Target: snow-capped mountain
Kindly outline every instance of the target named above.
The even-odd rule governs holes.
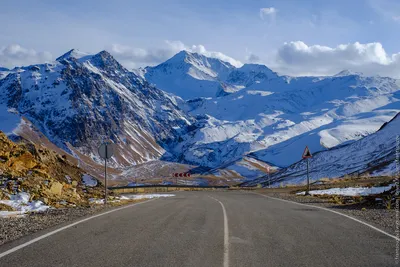
[[[144,69],[144,76],[146,80],[162,90],[172,93],[185,99],[189,99],[199,97],[211,97],[228,92],[238,90],[234,87],[231,88],[222,81],[226,80],[228,75],[235,67],[228,63],[214,58],[210,58],[196,53],[192,53],[185,51],[181,51],[170,59],[165,62],[154,67],[148,67]]]
[[[399,81],[388,77],[370,77],[345,71],[330,77],[299,77],[281,76],[262,65],[246,64],[239,68],[234,68],[228,75],[224,82],[241,89],[223,96],[192,99],[178,105],[196,118],[198,130],[182,137],[183,141],[177,146],[175,152],[184,151],[181,158],[187,162],[215,168],[219,164],[224,165],[228,162],[235,161],[249,153],[263,161],[282,167],[288,166],[299,159],[299,155],[307,144],[312,151],[319,151],[359,139],[376,131],[384,123],[390,120],[400,109],[400,101]]]
[[[376,132],[353,143],[341,146],[325,151],[320,152],[315,154],[310,161],[310,177],[313,182],[322,178],[328,178],[341,177],[345,175],[355,175],[368,173],[370,175],[393,175],[396,171],[396,140],[400,133],[400,112],[391,121],[384,125]],[[302,160],[282,170],[271,176],[271,184],[276,186],[290,184],[302,184],[306,183],[307,176],[306,171],[306,160]],[[249,186],[253,186],[259,183],[265,185],[269,185],[269,179],[265,177],[248,182],[244,185]]]
[[[8,125],[4,124],[0,127],[6,132],[11,132],[18,128],[22,116],[28,120],[45,135],[48,139],[59,147],[81,159],[100,161],[98,157],[97,148],[102,141],[110,139],[117,144],[117,151],[112,163],[113,166],[128,166],[159,158],[168,154],[165,149],[174,143],[176,138],[191,124],[193,119],[175,105],[172,98],[166,93],[150,85],[144,80],[120,65],[108,52],[104,51],[94,55],[88,55],[75,50],[71,50],[50,64],[42,64],[19,68],[12,71],[4,78],[0,80],[0,104],[1,116],[7,117]]]
[[[2,67],[0,67],[0,79],[4,78],[8,73],[9,69]]]
[[[400,111],[400,93],[398,80],[385,77],[368,77],[361,74],[345,71],[330,77],[293,77],[279,75],[264,65],[246,64],[238,68],[226,62],[194,53],[183,51],[158,66],[130,71],[121,66],[106,50],[92,56],[72,49],[52,63],[28,66],[0,72],[0,118],[4,122],[0,129],[9,134],[15,133],[31,124],[53,143],[86,163],[90,161],[100,162],[96,151],[99,144],[109,138],[117,144],[117,152],[112,163],[114,167],[125,167],[160,159],[209,168],[207,173],[218,176],[228,173],[230,177],[258,178],[271,166],[286,167],[298,161],[305,146],[309,146],[312,152],[323,151],[339,145],[350,143],[375,132]]]

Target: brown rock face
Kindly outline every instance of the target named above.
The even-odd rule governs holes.
[[[67,157],[63,157],[58,154],[43,147],[29,143],[15,143],[8,139],[6,135],[0,132],[0,185],[5,187],[0,189],[0,199],[5,199],[10,194],[14,194],[22,191],[30,193],[32,200],[40,200],[46,204],[57,207],[61,203],[66,203],[78,205],[87,204],[89,198],[102,194],[101,186],[93,188],[89,191],[83,191],[82,176],[86,173],[74,164],[68,161]]]
[[[8,162],[9,162],[9,167],[13,168],[16,172],[20,172],[26,170],[34,168],[37,164],[36,160],[34,158],[31,153],[27,152],[26,152],[21,155],[16,157],[11,158]]]
[[[51,186],[49,192],[50,190],[50,193],[57,195],[62,195],[63,189],[63,184],[62,184],[59,182],[53,182]]]

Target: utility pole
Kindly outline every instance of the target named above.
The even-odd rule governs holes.
[[[307,188],[305,194],[306,195],[310,195],[310,184],[309,167],[309,160],[312,156],[312,155],[307,145],[303,153],[302,158],[305,159],[306,159],[307,169]]]
[[[105,165],[105,202],[104,202],[106,206],[107,202],[107,157],[108,155],[107,150],[106,148],[106,152]]]
[[[309,158],[307,158],[307,189],[305,195],[310,195],[310,185],[309,170]]]

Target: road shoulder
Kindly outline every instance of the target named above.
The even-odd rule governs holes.
[[[89,217],[136,203],[140,203],[145,201],[148,199],[142,199],[123,203],[116,205],[94,205],[86,207],[80,207],[49,210],[45,212],[25,214],[25,216],[5,218],[0,218],[0,252],[4,250],[5,247],[10,247],[10,243],[22,243],[41,235],[55,230],[64,226]]]
[[[290,201],[298,203],[316,206],[321,207],[353,217],[367,223],[384,231],[392,235],[395,235],[395,210],[391,210],[380,208],[373,207],[369,208],[365,208],[359,205],[339,205],[317,197],[313,196],[299,196],[292,194],[284,192],[271,192],[263,190],[255,190],[254,193],[255,193],[271,197]]]

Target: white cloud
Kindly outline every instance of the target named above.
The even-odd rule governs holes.
[[[230,57],[220,52],[210,51],[206,49],[204,45],[197,45],[187,46],[180,41],[170,41],[166,40],[162,46],[154,48],[146,48],[146,49],[129,46],[118,44],[114,44],[105,48],[122,64],[128,68],[134,68],[160,64],[182,50],[186,50],[190,52],[195,52],[204,55],[208,57],[217,58],[230,63],[235,66],[242,66],[241,62]],[[0,67],[12,68],[16,66],[24,66],[28,65],[48,62],[52,61],[52,54],[48,52],[38,52],[32,49],[27,49],[17,44],[13,44],[4,47],[0,47]]]
[[[155,48],[145,49],[123,45],[117,44],[112,45],[106,49],[119,61],[126,67],[131,68],[142,66],[159,64],[160,62],[164,61],[176,53],[180,51],[179,46],[174,43],[167,42],[165,47],[159,48]]]
[[[246,57],[246,61],[250,63],[258,63],[262,60],[261,59],[259,56],[252,53],[251,53],[247,56]]]
[[[163,47],[145,49],[122,45],[118,44],[114,44],[108,48],[107,48],[111,54],[125,66],[129,68],[136,68],[140,66],[156,65],[163,62],[182,50],[186,50],[190,52],[194,52],[205,55],[205,56],[219,59],[230,63],[235,66],[240,66],[243,64],[241,62],[230,57],[220,52],[209,51],[202,45],[197,45],[187,46],[180,41],[171,41],[165,40]]]
[[[400,16],[392,16],[392,19],[397,22],[400,22]]]
[[[275,14],[276,16],[277,10],[277,9],[273,7],[269,7],[271,8],[260,8],[260,18],[263,19],[266,17],[270,17],[274,18]]]
[[[284,45],[278,49],[276,61],[276,69],[282,73],[294,75],[332,75],[344,69],[348,69],[352,71],[359,72],[369,75],[374,75],[378,74],[383,76],[400,77],[400,53],[390,55],[386,53],[381,43],[370,43],[362,44],[358,42],[351,44],[342,44],[333,48],[325,46],[317,45],[309,46],[303,42],[299,41],[284,43]]]
[[[11,45],[0,47],[0,65],[8,68],[12,68],[16,66],[20,66],[41,63],[48,62],[52,60],[52,55],[48,52],[38,52],[32,49],[24,48],[17,44],[11,44]]]
[[[239,67],[243,65],[241,62],[220,52],[207,51],[205,47],[202,45],[193,45],[191,48],[185,49],[191,52],[194,52],[207,56],[207,57],[216,58],[229,63],[234,66]]]

